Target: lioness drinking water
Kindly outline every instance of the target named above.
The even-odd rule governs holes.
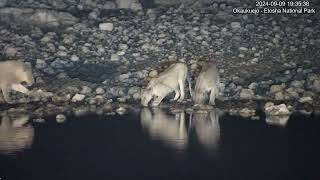
[[[148,104],[154,97],[154,100],[152,104],[152,106],[158,106],[161,102],[165,96],[174,91],[175,92],[175,96],[173,100],[178,100],[178,98],[181,102],[183,100],[185,96],[184,89],[188,71],[187,65],[183,63],[175,63],[168,67],[165,71],[161,73],[156,77],[150,80],[146,89],[142,89],[141,94],[141,104],[144,106],[148,106]]]
[[[211,105],[215,105],[215,98],[218,96],[219,90],[218,88],[220,79],[219,77],[219,73],[217,67],[215,63],[209,63],[204,65],[203,65],[202,69],[196,81],[194,98],[195,104],[199,104],[200,105],[205,103],[205,95],[209,93],[210,93],[209,98],[209,104]]]

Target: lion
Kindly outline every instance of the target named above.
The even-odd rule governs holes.
[[[17,61],[3,61],[5,62],[0,62],[0,87],[2,91],[3,97],[6,102],[10,104],[13,103],[9,95],[10,90],[14,90],[25,94],[29,94],[29,90],[20,83],[27,83],[27,86],[31,86],[34,82],[31,67],[21,62]]]
[[[158,77],[152,78],[148,84],[146,88],[141,90],[141,104],[144,106],[148,106],[148,104],[154,97],[154,100],[152,104],[152,106],[157,106],[160,104],[164,97],[165,97],[170,93],[174,91],[175,93],[173,100],[183,101],[185,96],[184,90],[185,84],[186,78],[187,80],[188,70],[187,65],[183,63],[175,63],[170,66],[163,72],[158,75]],[[189,78],[188,77],[189,89],[191,89]]]
[[[201,105],[205,104],[205,96],[209,94],[209,104],[211,105],[215,105],[215,99],[218,95],[219,91],[219,80],[220,82],[219,73],[217,67],[215,63],[206,63],[208,64],[202,66],[202,69],[196,81],[193,98],[196,105]]]

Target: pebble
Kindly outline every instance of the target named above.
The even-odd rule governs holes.
[[[72,55],[70,59],[71,59],[71,61],[75,62],[79,61],[79,57],[76,55]]]
[[[127,111],[127,109],[123,107],[120,106],[120,107],[116,109],[116,112],[120,115],[124,115]]]
[[[312,104],[313,99],[311,98],[313,97],[301,97],[299,100],[300,103],[307,103]]]
[[[256,111],[254,109],[244,108],[240,110],[239,113],[240,116],[245,118],[250,117],[255,115]]]
[[[233,22],[230,24],[232,29],[240,29],[241,27],[241,26],[240,22]]]
[[[56,114],[56,120],[58,123],[62,123],[65,122],[66,118],[66,116],[62,114],[58,114],[57,116]]]
[[[112,54],[110,60],[113,61],[119,61],[120,60],[120,56],[117,54]]]
[[[82,86],[82,88],[80,92],[80,94],[82,94],[89,95],[92,91],[92,89],[90,87],[86,86]]]
[[[248,51],[248,48],[244,47],[239,47],[239,49],[238,47],[239,51]]]
[[[105,93],[105,90],[103,88],[99,87],[96,89],[96,94],[100,95]]]
[[[113,24],[114,23],[100,23],[99,25],[99,29],[103,31],[112,31],[114,27]]]
[[[72,98],[72,100],[70,101],[75,102],[79,102],[84,100],[85,96],[86,95],[80,94],[75,94]]]
[[[272,85],[270,88],[270,93],[274,94],[274,93],[278,92],[283,91],[284,87],[281,85]]]

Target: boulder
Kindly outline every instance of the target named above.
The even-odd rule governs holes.
[[[285,104],[275,105],[271,102],[267,102],[269,103],[266,103],[264,108],[265,112],[267,115],[276,116],[289,115],[290,113],[290,112]]]
[[[78,19],[69,13],[65,12],[61,12],[52,10],[44,9],[19,8],[2,8],[0,11],[1,20],[6,22],[9,23],[25,24],[34,25],[42,27],[49,27],[66,26],[70,26],[76,24],[78,21]]]

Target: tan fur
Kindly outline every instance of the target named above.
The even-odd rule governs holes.
[[[153,108],[153,115],[149,108],[142,108],[140,116],[142,126],[148,133],[153,140],[157,140],[163,142],[164,144],[174,148],[182,150],[186,148],[188,140],[187,130],[185,126],[185,113],[181,112],[174,115],[170,115],[166,113],[160,108]]]
[[[152,104],[154,106],[158,106],[161,102],[165,96],[174,91],[175,92],[175,96],[173,100],[178,100],[178,98],[181,102],[183,100],[185,95],[184,91],[185,83],[187,77],[187,73],[188,69],[185,63],[175,63],[170,66],[163,72],[158,75],[158,77],[151,79],[146,89],[142,89],[141,94],[141,104],[144,106],[148,106],[148,103],[154,98],[155,98]]]
[[[194,93],[194,98],[195,104],[204,104],[205,102],[205,95],[206,93],[210,93],[209,98],[209,104],[214,105],[215,103],[215,99],[218,95],[219,91],[218,87],[219,85],[219,73],[216,64],[212,63],[209,63],[205,65],[204,64],[201,71],[196,81],[196,83]]]
[[[29,93],[29,90],[22,85],[20,84],[24,82],[28,84],[28,85],[32,85],[34,81],[33,78],[32,72],[30,67],[23,63],[18,61],[3,61],[5,62],[0,62],[0,88],[1,88],[4,99],[7,103],[12,103],[12,101],[9,95],[10,90],[14,90],[22,93],[27,94]]]

